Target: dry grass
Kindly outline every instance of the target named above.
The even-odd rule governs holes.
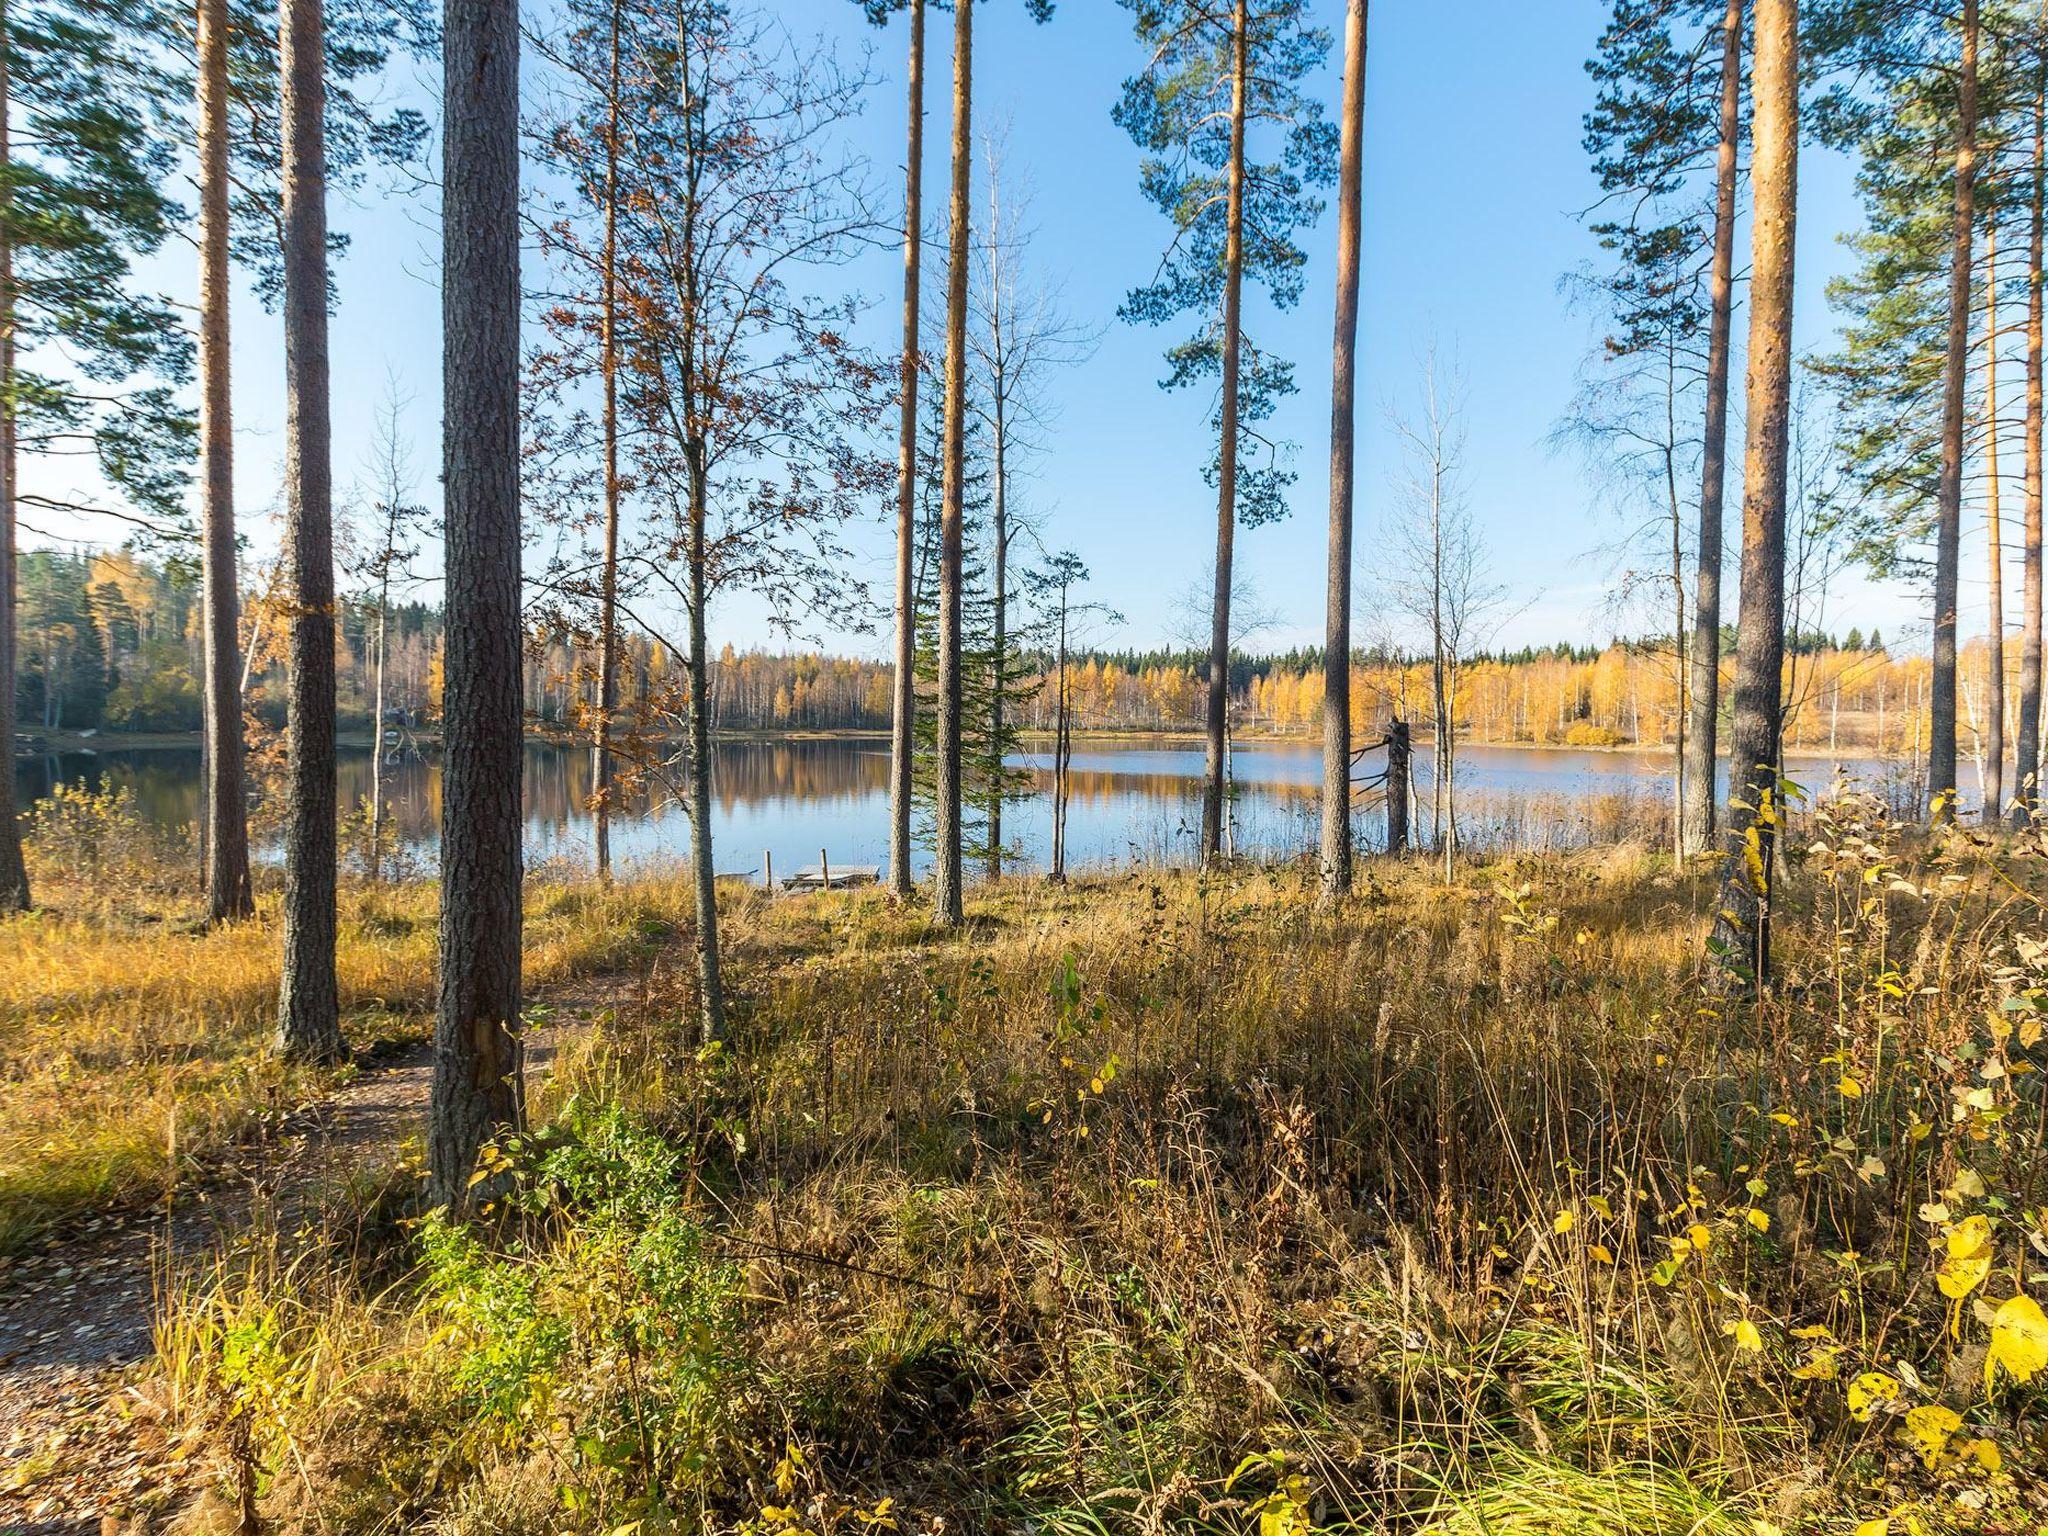
[[[2048,1004],[2040,845],[1902,838],[1872,804],[1844,803],[1806,829],[1781,899],[1783,987],[1765,1004],[1718,1004],[1697,971],[1710,884],[1631,849],[1482,868],[1446,892],[1420,866],[1375,867],[1373,887],[1325,912],[1292,870],[992,887],[955,938],[873,894],[732,903],[736,1023],[721,1049],[695,1046],[686,965],[607,1035],[557,1061],[550,1122],[513,1150],[518,1196],[489,1232],[401,1239],[369,1282],[356,1247],[317,1250],[253,1295],[300,1318],[230,1363],[205,1331],[222,1303],[192,1296],[165,1317],[165,1361],[202,1425],[251,1380],[326,1379],[318,1407],[247,1408],[243,1465],[263,1470],[267,1514],[287,1529],[610,1530],[623,1523],[768,1533],[897,1530],[1638,1533],[1888,1530],[2018,1532],[2040,1524],[2044,1402],[2020,1349],[1986,1375],[1998,1304],[2043,1284],[2041,1012]],[[250,1284],[226,1277],[215,1294],[250,1308]]]
[[[203,1162],[266,1117],[290,1110],[321,1090],[332,1076],[286,1066],[268,1049],[275,1023],[280,940],[275,897],[266,893],[255,920],[209,929],[192,921],[190,899],[169,888],[123,899],[102,885],[45,885],[43,899],[66,903],[0,924],[0,1255],[71,1216],[159,1195],[186,1169]],[[357,1049],[430,1035],[437,896],[430,884],[345,889],[336,957],[346,1034]],[[683,888],[658,881],[608,891],[538,881],[529,892],[525,972],[535,988],[633,961],[661,939],[687,904]]]

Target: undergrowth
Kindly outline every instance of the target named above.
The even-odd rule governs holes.
[[[263,889],[254,919],[208,928],[197,921],[189,871],[167,869],[162,852],[126,839],[128,816],[118,796],[59,796],[30,834],[42,908],[0,924],[0,1257],[64,1222],[160,1196],[188,1172],[320,1092],[334,1076],[287,1066],[270,1049],[275,1028],[281,940],[276,894]],[[431,883],[343,887],[336,963],[345,1030],[356,1051],[430,1036],[438,894]],[[665,938],[688,902],[680,883],[658,880],[608,889],[543,880],[529,886],[524,948],[529,983],[542,988],[578,975],[635,965]]]
[[[243,1497],[279,1530],[1160,1533],[1165,1532],[1686,1533],[2036,1531],[2046,1517],[2042,1015],[2048,1005],[2041,841],[1899,832],[1873,801],[1843,799],[1803,826],[1779,889],[1780,987],[1760,1003],[1721,999],[1698,972],[1713,876],[1629,850],[1483,866],[1447,890],[1422,866],[1376,864],[1352,901],[1321,909],[1297,870],[1135,876],[981,890],[957,939],[874,893],[775,902],[729,892],[736,1000],[728,1039],[699,1047],[687,964],[658,968],[647,1000],[559,1057],[534,1128],[492,1151],[498,1199],[468,1228],[427,1215],[369,1253],[357,1242],[256,1246],[167,1301],[158,1336],[170,1399],[215,1460],[221,1513]]]

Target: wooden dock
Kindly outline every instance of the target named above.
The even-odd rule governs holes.
[[[880,866],[811,865],[801,868],[781,881],[782,890],[791,892],[848,889],[873,885],[879,882]]]

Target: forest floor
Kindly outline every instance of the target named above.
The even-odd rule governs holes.
[[[207,1486],[205,1459],[180,1436],[151,1387],[156,1327],[164,1298],[199,1278],[258,1227],[287,1232],[335,1217],[336,1203],[377,1189],[417,1164],[434,1071],[431,1043],[386,1042],[360,1055],[334,1090],[262,1123],[250,1138],[220,1149],[195,1166],[162,1199],[76,1220],[44,1232],[26,1252],[0,1258],[0,1513],[3,1536],[72,1536],[171,1512]],[[543,1079],[558,1047],[600,1014],[632,1001],[644,986],[648,967],[638,963],[624,973],[581,977],[557,985],[537,999],[543,1021],[525,1041],[528,1070]]]
[[[721,897],[732,1006],[726,1038],[702,1044],[681,889],[531,889],[527,960],[552,1061],[535,1078],[530,1129],[492,1152],[493,1200],[467,1225],[414,1208],[430,888],[349,896],[345,975],[361,1029],[394,1042],[350,1082],[291,1085],[262,1075],[260,1035],[227,1034],[233,1072],[196,1060],[190,1032],[122,1032],[157,943],[117,972],[91,960],[111,915],[0,927],[0,1027],[28,1065],[0,1075],[0,1113],[44,1104],[34,1142],[0,1140],[0,1212],[14,1211],[5,1295],[36,1336],[0,1350],[34,1417],[0,1399],[0,1530],[228,1532],[249,1513],[274,1532],[786,1536],[1400,1533],[1404,1536],[2022,1536],[2048,1528],[2048,1070],[2048,839],[1895,828],[1875,801],[1843,800],[1802,819],[1777,894],[1780,978],[1769,999],[1731,997],[1704,948],[1716,877],[1634,848],[1470,864],[1447,886],[1426,862],[1368,862],[1351,899],[1322,906],[1299,868],[983,884],[957,933],[877,892]],[[169,1160],[89,1158],[118,1099],[109,1083],[182,1131]],[[256,938],[181,935],[168,951],[237,983]],[[117,1170],[95,1205],[80,1168]]]

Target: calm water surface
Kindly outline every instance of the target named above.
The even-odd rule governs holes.
[[[780,873],[816,862],[822,848],[836,865],[884,865],[887,851],[888,745],[883,739],[720,743],[715,752],[713,838],[721,873],[758,873],[768,852]],[[1668,754],[1469,747],[1459,757],[1459,824],[1468,847],[1552,849],[1662,833],[1669,823]],[[1075,749],[1069,827],[1070,860],[1079,866],[1189,862],[1195,846],[1203,758],[1200,747],[1138,744],[1083,745]],[[1287,857],[1315,847],[1320,747],[1305,743],[1243,745],[1235,752],[1235,841],[1240,852]],[[46,794],[54,782],[125,785],[150,823],[169,833],[188,835],[198,813],[198,751],[157,749],[67,753],[18,761],[18,785],[25,799]],[[586,863],[591,859],[590,760],[586,750],[533,743],[525,752],[528,861]],[[385,766],[387,808],[402,845],[415,856],[431,855],[438,823],[440,767],[430,756]],[[623,863],[670,861],[688,849],[689,823],[669,793],[643,793],[614,820],[614,855]],[[1041,794],[1004,812],[1004,837],[1023,867],[1042,867],[1050,841],[1050,756],[1024,752],[1015,762],[1032,770]],[[369,794],[371,761],[367,749],[342,752],[340,793],[343,805],[361,804]],[[1416,833],[1430,836],[1430,761],[1426,751],[1416,754]],[[1376,800],[1362,794],[1355,826],[1364,847],[1380,843],[1383,817]],[[1836,764],[1797,765],[1793,776],[1817,788],[1833,778]],[[1842,771],[1876,783],[1887,774],[1878,763],[1847,762]]]

